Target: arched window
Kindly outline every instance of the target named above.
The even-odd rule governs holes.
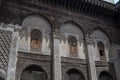
[[[98,41],[97,45],[99,54],[100,56],[100,60],[106,60],[105,55],[105,49],[104,44],[100,41]]]
[[[36,65],[33,65],[26,67],[22,72],[20,79],[21,80],[47,80],[47,75],[45,71],[43,69]]]
[[[77,45],[77,41],[75,37],[74,36],[70,36],[68,37],[68,41],[69,49],[70,57],[77,57],[78,55]]]
[[[85,80],[85,79],[82,73],[75,69],[70,69],[70,70],[66,72],[65,79],[66,80]]]
[[[41,31],[40,31],[36,29],[35,29],[31,31],[31,50],[36,51],[40,51],[41,49],[42,39],[42,35]]]
[[[113,78],[108,72],[104,71],[102,72],[101,72],[99,76],[99,80],[113,80]]]

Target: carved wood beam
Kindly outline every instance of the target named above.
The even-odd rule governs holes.
[[[111,4],[106,3],[102,1],[96,0],[20,0],[21,3],[24,3],[25,6],[34,7],[40,8],[39,7],[39,5],[42,4],[54,7],[61,8],[75,12],[76,12],[80,13],[79,12],[83,14],[91,15],[96,17],[105,18],[105,19],[110,17],[114,15],[113,14],[115,10],[114,10],[115,8],[116,7]],[[2,2],[9,2],[7,3],[14,1],[12,2],[16,3],[16,0],[5,0]]]

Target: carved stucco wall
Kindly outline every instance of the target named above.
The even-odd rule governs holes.
[[[4,79],[6,78],[6,74],[9,60],[10,49],[11,45],[12,34],[13,28],[12,30],[13,25],[11,24],[6,24],[0,23],[0,77]]]
[[[78,57],[81,59],[85,59],[85,54],[83,50],[84,46],[83,45],[83,32],[82,31],[76,23],[72,22],[66,22],[62,24],[60,29],[61,37],[60,51],[61,56],[68,57],[69,57],[69,51],[68,42],[68,38],[69,36],[73,36],[77,39],[78,51]]]
[[[11,32],[5,31],[0,30],[0,66],[4,68],[6,68],[7,67],[9,54],[10,48],[11,36]]]
[[[105,47],[105,52],[106,60],[109,61],[109,54],[108,54],[110,43],[109,45],[109,40],[107,36],[105,35],[107,34],[103,34],[105,33],[100,30],[96,30],[94,31],[93,31],[91,35],[93,39],[93,45],[94,43],[93,50],[94,60],[99,61],[100,61],[100,57],[97,46],[97,42],[99,41],[103,43]]]
[[[50,55],[50,39],[51,27],[48,21],[43,17],[39,15],[31,15],[27,17],[26,17],[23,22],[23,26],[22,24],[23,27],[21,31],[20,30],[19,45],[19,50],[22,51],[29,52],[30,50],[30,41],[31,41],[30,37],[30,33],[33,29],[37,29],[41,31],[42,33],[42,54]],[[41,52],[36,52],[39,53]]]

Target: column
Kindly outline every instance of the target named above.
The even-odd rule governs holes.
[[[53,79],[51,80],[61,80],[61,62],[60,49],[60,37],[59,32],[55,31],[53,33]]]
[[[7,72],[7,76],[6,80],[15,80],[16,70],[17,59],[18,51],[17,53],[18,49],[18,42],[19,32],[17,31],[13,31],[12,36],[11,44],[10,49],[9,59]]]
[[[86,49],[87,47],[86,53],[86,57],[88,65],[88,72],[89,70],[88,76],[89,80],[98,80],[97,75],[95,64],[94,58],[93,55],[94,57],[93,52],[93,41],[91,37],[87,36],[86,39]]]
[[[120,60],[120,56],[117,54],[119,54],[118,49],[119,51],[119,46],[118,48],[119,45],[113,43],[111,44],[110,53],[112,54],[109,54],[113,56],[109,56],[113,59],[110,61],[114,62],[115,69],[116,75],[117,80],[120,80],[120,75],[119,77],[120,71],[120,62],[119,64]]]

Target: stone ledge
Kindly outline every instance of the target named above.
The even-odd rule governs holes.
[[[61,62],[64,63],[73,63],[86,65],[86,60],[84,59],[75,58],[65,57],[61,57]]]
[[[95,61],[96,68],[97,67],[109,67],[114,65],[114,63],[110,62],[99,61]]]
[[[18,52],[18,58],[23,58],[36,60],[40,60],[47,61],[51,61],[51,56],[49,55],[38,54],[25,52]]]

